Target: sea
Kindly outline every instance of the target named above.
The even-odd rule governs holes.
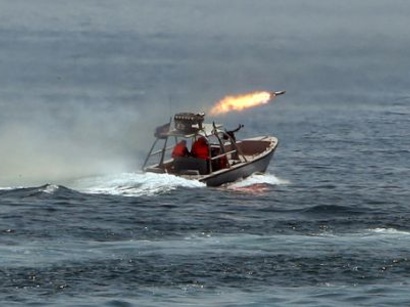
[[[16,1],[0,0],[0,306],[110,306],[410,306],[410,61],[409,2],[380,0],[249,1],[131,0]],[[265,105],[208,119],[225,124],[229,128],[245,125],[236,138],[274,134],[280,141],[266,174],[255,174],[243,180],[211,189],[202,183],[168,175],[142,173],[141,166],[154,138],[155,127],[168,122],[175,112],[206,112],[222,97],[262,90],[287,92]]]

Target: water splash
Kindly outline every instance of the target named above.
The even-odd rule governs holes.
[[[272,174],[255,174],[240,181],[235,182],[227,186],[227,189],[246,192],[264,192],[268,190],[270,186],[274,186],[278,185],[289,184],[289,181],[281,179]]]
[[[166,174],[142,173],[121,173],[123,174],[110,175],[95,177],[84,178],[74,183],[73,188],[85,193],[96,194],[104,194],[130,196],[150,196],[170,191],[179,187],[190,188],[198,188],[205,187],[205,184],[199,182],[178,177]]]

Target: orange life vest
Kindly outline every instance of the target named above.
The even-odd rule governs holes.
[[[205,138],[202,137],[193,143],[191,152],[192,156],[193,156],[200,159],[209,159],[209,148],[207,142]]]
[[[172,155],[173,158],[178,157],[185,157],[189,155],[188,149],[186,147],[185,143],[181,142],[180,142],[176,144],[173,150]]]

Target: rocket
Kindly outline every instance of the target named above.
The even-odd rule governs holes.
[[[276,96],[285,94],[287,92],[284,90],[280,91],[278,91],[270,92],[271,96],[275,97]]]
[[[226,113],[232,111],[242,111],[240,110],[251,108],[259,105],[266,104],[277,96],[282,95],[287,92],[283,90],[281,91],[261,91],[253,92],[245,94],[233,96],[231,95],[224,98],[217,102],[215,106],[210,110],[210,115],[216,115]]]

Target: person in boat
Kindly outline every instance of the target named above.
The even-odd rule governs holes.
[[[191,155],[196,158],[207,160],[209,160],[209,147],[208,142],[205,137],[201,136],[192,144]]]
[[[186,140],[182,140],[176,144],[172,152],[172,158],[185,157],[189,157],[190,155],[189,151],[186,145]]]
[[[223,138],[225,140],[229,140],[229,136],[234,142],[236,142],[236,138],[235,133],[239,131],[240,129],[244,127],[244,125],[240,124],[237,128],[233,130],[227,131],[226,132],[227,135],[224,135]]]

